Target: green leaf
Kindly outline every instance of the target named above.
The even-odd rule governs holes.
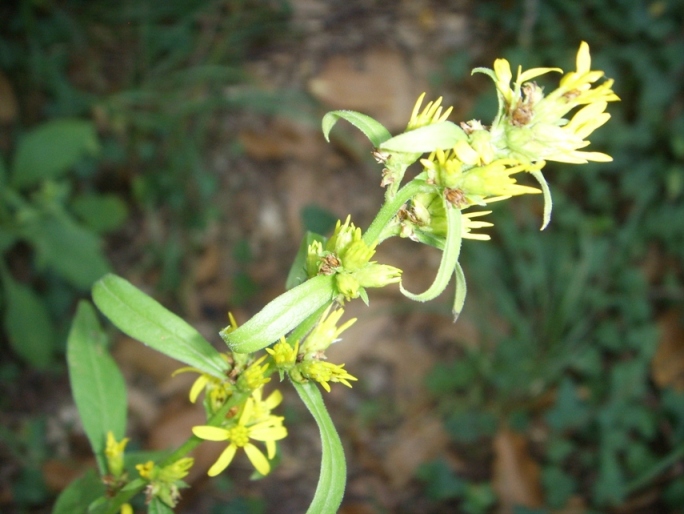
[[[451,148],[460,140],[467,140],[467,136],[463,130],[452,122],[445,121],[422,127],[403,133],[385,141],[377,147],[378,149],[392,152],[411,153],[422,153],[431,152],[437,149],[447,149]]]
[[[437,275],[432,285],[423,294],[415,294],[408,291],[400,283],[400,291],[407,297],[415,301],[423,302],[431,300],[435,298],[441,294],[447,286],[458,262],[462,240],[461,233],[462,214],[460,210],[447,203],[445,206],[447,221],[447,233],[445,245]]]
[[[90,121],[75,119],[62,119],[48,122],[29,132],[20,139],[14,161],[11,180],[13,185],[20,188],[34,185],[44,179],[56,178],[74,166],[83,156],[96,153],[100,149],[94,124]]]
[[[454,323],[458,318],[463,308],[465,301],[467,290],[465,275],[459,262],[457,260],[455,267],[455,295],[452,309],[452,313],[454,317]]]
[[[285,288],[288,290],[306,281],[308,277],[306,270],[306,261],[308,253],[308,248],[314,241],[318,241],[324,244],[326,240],[325,237],[313,232],[307,231],[301,243],[297,254],[287,277]]]
[[[538,181],[542,190],[544,200],[543,221],[542,225],[540,230],[544,230],[550,222],[552,209],[552,198],[549,186],[543,175],[541,171],[538,170],[530,172]]]
[[[131,500],[134,496],[143,491],[148,484],[145,480],[138,478],[128,483],[112,498],[103,497],[96,500],[88,507],[88,514],[119,514],[120,509],[123,505]]]
[[[23,236],[29,240],[35,247],[37,252],[37,262],[40,267],[48,267],[53,269],[77,288],[86,289],[111,269],[100,247],[100,240],[98,236],[81,226],[68,216],[46,216],[38,218],[23,229]]]
[[[279,296],[272,301],[243,325],[235,330],[228,327],[221,331],[220,335],[232,351],[239,353],[252,353],[266,347],[296,327],[312,314],[328,303],[332,302],[335,293],[334,282],[334,275],[320,275],[310,279]]]
[[[322,124],[322,129],[325,137],[328,142],[330,141],[329,136],[330,131],[339,119],[343,119],[349,122],[364,133],[366,136],[377,149],[383,142],[391,138],[391,133],[381,124],[372,118],[364,114],[358,112],[347,110],[330,111],[323,117]]]
[[[174,510],[158,498],[160,497],[154,497],[148,506],[148,514],[172,514]]]
[[[71,208],[80,219],[92,230],[98,233],[104,233],[118,228],[126,220],[128,213],[126,205],[120,198],[113,194],[107,195],[88,194],[75,197],[71,204]]]
[[[152,298],[138,289],[125,279],[109,273],[93,286],[93,299],[98,308],[123,332],[162,353],[198,369],[203,372],[218,378],[224,378],[227,365],[218,352],[199,332],[179,317],[168,310]]]
[[[89,505],[98,498],[105,494],[105,487],[101,479],[92,468],[83,475],[71,482],[62,492],[59,496],[53,508],[52,514],[78,514],[87,512]]]
[[[96,312],[88,301],[80,301],[67,341],[67,360],[72,393],[85,431],[97,460],[100,471],[103,476],[107,471],[105,451],[107,433],[111,431],[116,440],[120,441],[125,436],[127,406],[125,381],[119,369],[107,350],[107,339],[98,321]]]
[[[55,348],[55,330],[47,309],[41,298],[29,287],[23,284],[15,282],[7,273],[3,273],[4,297],[4,322],[10,344],[17,355],[34,367],[39,369],[44,368],[51,362]]]
[[[314,497],[308,509],[306,514],[335,514],[342,501],[346,482],[346,463],[343,448],[338,434],[324,404],[320,391],[313,382],[303,384],[292,383],[300,397],[318,424],[321,440],[322,452],[320,476]]]

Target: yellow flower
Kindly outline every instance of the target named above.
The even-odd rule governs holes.
[[[298,367],[303,377],[318,382],[328,392],[332,391],[328,382],[338,382],[343,384],[348,387],[352,387],[349,381],[355,381],[359,379],[349,374],[344,368],[344,364],[338,365],[323,361],[312,359],[308,359],[301,362]]]
[[[497,149],[495,153],[499,158],[509,157],[528,162],[551,161],[574,163],[585,163],[589,161],[611,161],[611,156],[598,152],[589,152],[580,150],[591,144],[585,139],[596,129],[605,123],[611,116],[605,112],[608,102],[620,100],[612,90],[612,79],[594,87],[595,82],[604,76],[604,71],[591,69],[591,57],[587,42],[582,42],[577,53],[576,70],[561,77],[560,86],[545,96],[542,89],[530,79],[552,71],[562,71],[556,68],[536,68],[522,72],[519,68],[517,80],[511,85],[512,76],[508,61],[499,58],[494,64],[494,70],[478,69],[492,77],[499,93],[499,112],[492,126],[490,142]],[[565,116],[578,106],[585,106],[575,113],[568,122]]]
[[[344,313],[344,309],[337,309],[331,312],[331,307],[328,307],[321,317],[321,319],[308,335],[301,347],[301,353],[305,356],[313,354],[321,354],[333,343],[337,341],[341,333],[351,326],[356,322],[356,317],[347,321],[339,327],[337,325]]]
[[[271,415],[267,416],[265,420],[258,420],[254,422],[253,416],[255,412],[255,400],[250,397],[246,401],[242,412],[236,424],[229,427],[197,426],[192,429],[194,435],[202,439],[214,441],[230,441],[230,443],[211,467],[208,472],[208,476],[215,476],[222,472],[232,461],[238,449],[243,448],[250,461],[257,471],[263,475],[267,475],[270,471],[270,465],[269,460],[275,456],[275,441],[283,439],[287,436],[287,429],[281,424],[284,418]],[[253,444],[249,439],[266,442],[268,458],[264,455],[262,451]]]
[[[420,108],[426,93],[424,92],[418,98],[414,106],[410,120],[405,131],[413,130],[425,126],[441,122],[446,121],[454,107],[449,107],[442,115],[442,106],[441,108],[442,97],[439,97],[435,102],[430,101],[421,113]]]
[[[238,380],[238,387],[243,390],[252,391],[262,386],[272,380],[264,374],[268,371],[269,364],[262,364],[267,357],[266,354],[252,363],[248,368],[243,371]]]
[[[124,459],[123,455],[129,439],[124,437],[121,441],[117,442],[112,431],[108,431],[105,452],[109,473],[115,477],[119,477],[123,472]]]
[[[188,486],[181,480],[188,475],[188,472],[194,463],[194,458],[184,457],[164,467],[157,466],[152,460],[135,466],[141,477],[149,483],[146,489],[147,504],[153,497],[157,497],[168,506],[174,507],[180,498],[179,488]]]
[[[263,387],[253,391],[252,394],[253,403],[252,422],[258,422],[266,420],[274,409],[283,401],[283,395],[279,390],[275,390],[265,399],[262,398],[263,394]]]
[[[288,371],[295,365],[299,347],[299,341],[296,342],[294,346],[289,344],[284,337],[281,337],[280,341],[271,348],[266,348],[265,351],[270,354],[275,365],[280,375],[281,382],[283,380],[284,372]]]
[[[472,233],[471,230],[493,226],[493,224],[485,221],[473,221],[473,218],[484,216],[491,213],[493,211],[478,211],[476,212],[464,213],[462,219],[462,237],[466,239],[481,240],[490,240],[491,236],[484,234],[480,234]]]
[[[120,514],[134,514],[134,512],[132,507],[129,503],[125,503],[121,506],[120,510]]]

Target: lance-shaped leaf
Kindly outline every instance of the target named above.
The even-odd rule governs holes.
[[[363,132],[366,136],[376,148],[385,141],[391,138],[391,133],[381,124],[369,116],[358,112],[347,110],[339,110],[329,112],[323,117],[322,124],[322,129],[325,137],[328,142],[330,141],[329,136],[330,131],[339,119],[343,119],[347,121]]]
[[[457,264],[460,252],[461,244],[462,215],[460,210],[451,206],[448,202],[445,201],[447,224],[447,234],[440,264],[436,277],[432,285],[423,294],[415,294],[408,291],[400,283],[400,290],[404,295],[413,300],[423,302],[431,300],[435,298],[444,291],[448,284]]]
[[[96,458],[100,472],[104,475],[107,471],[106,460],[104,453],[107,434],[110,430],[117,441],[123,439],[125,433],[127,406],[125,381],[116,364],[107,351],[107,341],[98,321],[96,312],[88,301],[80,301],[67,341],[67,359],[72,393],[82,421],[83,426]]]
[[[83,513],[88,512],[88,507],[92,502],[105,494],[106,490],[101,478],[93,469],[89,469],[84,475],[74,480],[62,491],[54,505],[52,514],[64,514]]]
[[[454,323],[458,318],[463,308],[465,301],[467,290],[465,275],[459,262],[457,260],[455,268],[455,295],[452,309],[452,313],[454,317]]]
[[[320,275],[310,279],[279,296],[272,301],[243,325],[236,329],[228,327],[221,331],[220,335],[232,351],[239,353],[252,353],[266,347],[296,327],[319,309],[332,301],[335,293],[334,280],[334,275]]]
[[[338,434],[324,404],[320,391],[313,383],[309,382],[304,384],[293,384],[300,397],[318,424],[321,440],[322,451],[321,466],[318,484],[313,500],[308,509],[306,514],[335,514],[342,501],[346,484],[346,463],[343,448]]]
[[[218,378],[224,377],[227,365],[218,352],[199,332],[179,317],[168,310],[152,298],[138,289],[125,279],[109,273],[93,286],[93,299],[98,308],[123,332],[160,352]]]
[[[546,180],[541,171],[537,170],[530,171],[530,173],[536,178],[540,185],[543,193],[544,203],[543,218],[543,222],[540,230],[544,230],[548,225],[550,221],[551,217],[552,207],[552,199],[550,189]]]
[[[433,151],[437,149],[447,149],[451,148],[460,140],[467,140],[467,136],[463,130],[452,122],[446,121],[425,126],[401,134],[385,141],[377,147],[381,150],[413,154],[420,154]]]

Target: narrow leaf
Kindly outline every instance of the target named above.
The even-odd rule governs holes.
[[[116,364],[107,351],[107,341],[98,321],[96,312],[88,301],[80,301],[67,341],[67,359],[72,393],[85,431],[97,460],[100,471],[103,475],[107,472],[106,459],[104,454],[107,432],[111,431],[119,442],[125,435],[127,405],[125,381]]]
[[[325,137],[328,142],[330,141],[329,136],[330,131],[339,119],[343,119],[347,121],[363,132],[366,136],[377,149],[383,142],[391,138],[391,133],[381,124],[369,116],[358,112],[347,110],[338,110],[329,112],[323,117],[322,124],[322,129]]]
[[[92,502],[105,494],[105,487],[101,479],[93,469],[89,469],[85,474],[74,480],[60,494],[52,510],[52,514],[64,514],[85,513]]]
[[[88,508],[88,514],[119,514],[121,508],[124,504],[129,502],[132,498],[143,491],[148,484],[146,481],[140,478],[137,478],[126,484],[113,498],[101,498],[94,501]]]
[[[530,171],[530,172],[538,181],[542,189],[544,201],[543,222],[540,230],[544,230],[548,225],[550,221],[551,217],[552,207],[552,199],[550,189],[547,182],[544,177],[540,170]]]
[[[47,309],[41,298],[28,286],[15,282],[7,273],[3,273],[4,297],[4,323],[11,347],[18,356],[35,368],[44,368],[51,362],[55,347],[55,330]]]
[[[465,275],[459,262],[457,260],[455,268],[455,295],[452,309],[452,313],[454,317],[454,323],[458,318],[463,308],[465,301],[467,291]]]
[[[152,298],[138,289],[125,279],[109,273],[93,286],[93,299],[98,308],[123,332],[162,353],[218,378],[222,378],[227,366],[217,350],[195,329],[179,317],[168,310]]]
[[[308,253],[308,246],[315,241],[318,241],[324,243],[326,239],[324,236],[317,234],[313,232],[307,231],[301,242],[299,249],[288,275],[285,287],[288,290],[306,281],[308,277],[306,270],[306,261]]]
[[[445,207],[447,219],[447,234],[441,261],[438,270],[437,275],[432,285],[423,294],[416,294],[408,292],[400,283],[400,290],[404,295],[413,300],[423,302],[431,300],[435,298],[444,291],[448,284],[458,262],[462,240],[461,233],[461,228],[462,218],[461,211],[447,203]]]
[[[154,497],[148,506],[148,514],[173,514],[173,509],[166,504],[157,497]]]
[[[445,121],[422,127],[403,133],[385,141],[377,147],[380,149],[393,152],[412,153],[422,153],[431,152],[437,149],[447,149],[451,148],[460,140],[467,140],[467,136],[463,130],[452,122]]]
[[[346,484],[346,463],[343,448],[338,434],[326,408],[319,389],[310,381],[309,383],[303,384],[292,383],[300,397],[318,424],[321,440],[322,451],[321,466],[318,484],[313,500],[308,509],[306,514],[335,514],[342,501]]]
[[[45,179],[58,177],[75,165],[84,155],[97,153],[99,146],[96,131],[93,123],[89,121],[76,119],[61,119],[45,123],[25,135],[20,139],[14,161],[12,179],[12,184],[16,187],[24,187],[33,185]]]
[[[331,302],[335,292],[333,275],[320,275],[310,279],[279,296],[272,301],[243,325],[235,330],[230,331],[228,327],[220,332],[222,338],[234,352],[243,353],[252,353],[264,348],[286,334],[323,306]]]

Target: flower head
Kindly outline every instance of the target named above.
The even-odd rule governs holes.
[[[419,110],[426,94],[424,91],[418,98],[414,106],[410,120],[405,131],[413,130],[425,126],[441,122],[446,121],[453,109],[453,107],[449,107],[442,115],[442,106],[441,108],[442,97],[439,97],[436,101],[428,103],[422,111]]]
[[[108,431],[105,449],[105,454],[108,470],[111,475],[115,477],[119,477],[123,474],[124,458],[123,456],[125,448],[130,439],[124,438],[120,441],[117,442],[112,431]]]
[[[349,381],[355,381],[359,379],[349,374],[344,368],[344,364],[337,365],[324,361],[313,359],[308,359],[301,362],[298,366],[298,368],[304,378],[318,382],[328,392],[332,391],[328,382],[338,382],[343,384],[348,387],[352,387]]]
[[[181,480],[187,476],[189,470],[194,463],[194,459],[187,457],[178,460],[166,466],[158,466],[152,460],[135,466],[141,477],[149,483],[146,489],[147,502],[149,503],[153,497],[157,497],[163,502],[170,507],[174,507],[180,498],[180,494],[179,489],[188,486]]]
[[[335,275],[335,282],[339,295],[338,301],[349,300],[360,297],[367,301],[366,287],[383,287],[390,284],[400,282],[401,270],[392,266],[380,264],[370,260],[375,253],[376,244],[369,245],[363,240],[362,231],[353,224],[348,216],[345,222],[338,221],[334,232],[330,239],[324,245],[317,242],[309,245],[306,262],[307,272],[311,277],[317,274]]]
[[[589,152],[581,150],[589,145],[588,136],[609,119],[610,115],[604,112],[608,102],[620,100],[612,90],[613,80],[607,80],[600,85],[593,84],[605,75],[602,70],[591,70],[591,58],[588,43],[582,42],[577,53],[576,71],[567,73],[561,78],[559,87],[547,95],[532,79],[552,71],[563,71],[557,68],[535,68],[523,72],[520,67],[515,82],[511,85],[512,75],[509,62],[502,58],[495,61],[494,70],[480,69],[475,70],[489,75],[495,82],[499,96],[499,112],[491,130],[491,141],[497,149],[498,158],[511,157],[522,161],[535,162],[546,160],[574,163],[585,163],[589,161],[610,161],[610,156],[599,152]],[[577,107],[585,106],[578,111],[568,120],[567,115]]]
[[[270,354],[273,361],[282,381],[285,372],[288,371],[295,365],[300,343],[297,341],[294,346],[289,344],[284,337],[281,337],[280,341],[271,348],[266,348],[265,351]]]
[[[321,317],[320,321],[311,331],[301,346],[301,354],[305,357],[313,355],[322,355],[329,346],[338,340],[340,334],[356,322],[356,317],[347,321],[339,327],[337,325],[344,313],[344,309],[337,309],[332,311],[329,306]]]
[[[250,461],[257,471],[263,475],[267,475],[270,471],[270,461],[275,455],[275,441],[281,440],[287,436],[287,430],[282,424],[283,418],[269,414],[265,418],[255,412],[255,401],[251,396],[245,403],[242,412],[236,422],[227,427],[201,426],[193,427],[193,432],[198,438],[214,441],[230,441],[230,443],[211,467],[208,472],[208,476],[215,476],[222,472],[232,461],[238,449],[243,448]],[[255,445],[249,441],[252,439],[266,443],[268,457]],[[261,417],[255,418],[255,414]]]
[[[267,356],[263,355],[242,372],[238,380],[237,385],[241,390],[252,391],[259,388],[271,380],[266,374],[269,364],[261,364],[266,360]]]

